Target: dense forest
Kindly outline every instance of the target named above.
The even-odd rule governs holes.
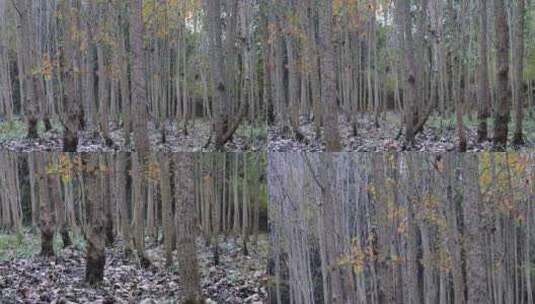
[[[0,145],[18,151],[50,149],[66,151],[136,150],[209,151],[214,150],[331,151],[473,151],[533,147],[535,130],[535,7],[531,0],[326,0],[174,0],[84,1],[80,0],[18,1],[1,0],[0,8]]]
[[[36,152],[29,154],[6,153],[0,155],[0,303],[185,303],[219,303],[261,303],[268,296],[265,286],[268,249],[267,228],[267,192],[264,155],[215,153],[197,154],[185,153],[152,155],[144,167],[137,153],[97,154],[71,154]]]
[[[270,67],[268,80],[272,88],[270,95],[274,109],[275,119],[270,122],[270,150],[345,151],[425,150],[434,152],[491,149],[503,150],[507,144],[533,146],[535,62],[535,24],[533,0],[394,0],[340,0],[318,1],[269,0],[271,6],[267,11],[270,37],[269,56],[264,57]]]
[[[434,154],[414,153],[400,154],[380,153],[332,154],[274,153],[269,155],[268,180],[270,199],[269,210],[271,249],[269,265],[270,283],[270,303],[339,303],[456,304],[463,303],[522,304],[535,303],[535,155],[526,153]]]
[[[261,59],[258,55],[256,41],[260,37],[258,24],[259,6],[255,1],[140,0],[124,1],[98,1],[64,0],[41,1],[23,0],[0,0],[0,121],[5,121],[0,130],[3,145],[16,150],[40,150],[46,148],[67,152],[116,149],[142,151],[151,147],[170,151],[213,150],[259,150],[266,142],[265,114],[267,107],[261,96],[260,77],[257,66]]]

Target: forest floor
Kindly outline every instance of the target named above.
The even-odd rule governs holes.
[[[213,138],[211,134],[211,122],[206,120],[195,120],[188,128],[188,135],[185,134],[183,126],[179,126],[174,122],[165,123],[166,139],[164,143],[161,132],[150,122],[149,127],[149,135],[152,148],[157,151],[176,152],[205,152],[214,150]],[[62,126],[57,122],[53,122],[53,129],[45,133],[44,127],[39,122],[39,140],[31,140],[26,138],[27,130],[26,125],[19,119],[6,122],[0,122],[0,148],[6,149],[18,152],[43,151],[61,151],[63,146],[62,137]],[[231,141],[225,145],[225,151],[231,152],[252,151],[266,151],[267,137],[265,124],[257,126],[250,124],[243,124],[237,130]],[[113,142],[113,146],[107,146],[101,136],[95,136],[93,132],[85,131],[79,132],[79,141],[78,152],[100,152],[123,151],[132,151],[132,147],[125,144],[123,128],[111,128],[110,137]]]
[[[340,115],[339,122],[339,129],[342,137],[343,151],[366,152],[379,152],[392,151],[396,152],[407,151],[430,152],[445,152],[456,151],[458,146],[458,139],[454,117],[446,119],[435,116],[431,117],[424,127],[424,131],[416,135],[416,142],[412,147],[406,144],[403,135],[398,138],[400,127],[400,114],[388,113],[379,120],[379,128],[375,127],[373,116],[359,113],[357,136],[353,136],[351,124]],[[303,120],[299,129],[306,138],[302,141],[298,141],[282,132],[280,127],[272,126],[268,127],[268,150],[274,152],[292,152],[296,151],[313,152],[325,151],[325,142],[315,139],[314,124]],[[467,138],[467,148],[469,152],[492,150],[492,142],[477,143],[477,120],[473,117],[465,117],[464,121]],[[520,151],[535,150],[535,119],[532,114],[525,117],[524,125],[525,145],[516,149]],[[489,132],[492,133],[493,120],[489,119]],[[515,127],[511,121],[509,128],[511,134]]]
[[[170,269],[165,268],[162,247],[148,244],[146,254],[153,264],[147,269],[143,269],[132,259],[126,257],[120,241],[116,246],[106,249],[105,279],[102,285],[96,288],[91,288],[84,283],[85,267],[85,255],[82,241],[76,241],[74,246],[60,251],[55,258],[47,259],[38,256],[39,244],[38,236],[28,233],[16,235],[0,235],[0,304],[21,303],[53,303],[57,304],[88,303],[177,303],[181,298],[182,290],[176,265]],[[205,246],[204,241],[198,240],[198,252],[201,275],[201,286],[208,303],[243,303],[262,304],[267,297],[266,284],[267,276],[266,269],[269,244],[266,235],[261,235],[257,246],[249,245],[249,256],[244,256],[241,252],[241,248],[235,240],[220,240],[220,265],[214,267],[211,250]],[[62,244],[59,240],[54,243]]]

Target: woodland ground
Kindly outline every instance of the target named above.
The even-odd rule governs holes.
[[[213,136],[211,139],[211,126],[209,121],[203,120],[196,120],[193,125],[188,126],[188,134],[185,136],[183,126],[177,127],[175,123],[166,123],[166,143],[162,141],[161,131],[157,130],[151,123],[148,131],[152,149],[170,152],[200,152],[213,151]],[[19,152],[42,151],[61,151],[63,146],[62,137],[62,129],[59,123],[53,123],[53,129],[46,133],[40,122],[39,127],[40,140],[30,140],[26,138],[27,130],[26,125],[19,119],[7,122],[0,121],[0,148]],[[225,151],[230,152],[253,151],[266,151],[266,127],[244,124],[239,127],[232,139],[225,146]],[[122,151],[131,151],[132,147],[126,147],[124,142],[123,129],[115,128],[110,131],[110,136],[114,144],[109,148],[100,136],[95,136],[90,132],[80,132],[78,152],[108,152],[117,150]],[[210,139],[212,143],[207,145]]]
[[[389,112],[379,120],[379,129],[375,127],[372,115],[359,114],[357,136],[353,136],[350,123],[340,116],[339,121],[339,129],[344,147],[343,151],[368,152],[396,151],[443,152],[456,151],[458,145],[457,132],[455,126],[456,122],[454,117],[445,119],[437,116],[431,117],[425,126],[424,131],[417,135],[415,145],[411,147],[405,144],[403,135],[397,139],[400,129],[400,115]],[[325,143],[315,139],[313,122],[302,121],[299,129],[307,139],[300,142],[282,133],[280,127],[272,126],[268,127],[268,150],[275,152],[287,152],[296,151],[317,152],[325,150]],[[477,143],[477,122],[475,115],[471,117],[465,116],[464,121],[467,138],[467,148],[470,153],[492,149],[492,142]],[[535,149],[535,114],[526,114],[524,125],[525,146],[516,148],[521,151],[529,151]],[[492,136],[493,121],[489,118],[489,135]],[[509,124],[510,141],[514,128],[513,121]]]
[[[180,277],[175,268],[165,269],[162,248],[156,244],[148,245],[146,254],[153,264],[149,269],[143,270],[132,259],[125,258],[124,249],[120,242],[115,246],[106,250],[105,282],[98,288],[91,288],[84,283],[85,257],[83,240],[76,240],[73,247],[57,251],[57,258],[45,259],[37,256],[39,249],[39,237],[30,233],[15,235],[0,235],[0,304],[21,303],[124,303],[177,303],[181,297]],[[202,291],[208,303],[263,303],[268,296],[265,288],[268,245],[267,236],[261,235],[257,246],[249,245],[249,257],[243,256],[238,241],[221,239],[220,266],[214,266],[211,252],[199,238],[197,246],[200,266]],[[57,240],[54,247],[59,247],[61,241]]]

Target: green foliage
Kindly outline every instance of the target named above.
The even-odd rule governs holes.
[[[252,125],[246,124],[248,125],[243,125],[238,128],[236,132],[237,135],[240,136],[246,137],[253,140],[267,140],[267,129],[264,124],[259,126],[257,125]]]
[[[24,230],[13,234],[0,234],[0,261],[8,261],[20,258],[27,258],[39,254],[40,250],[40,235],[30,231],[30,229],[25,228]],[[84,250],[85,246],[85,240],[79,235],[71,232],[71,239],[72,239],[74,248],[78,250]],[[55,252],[57,252],[64,247],[60,236],[56,235],[53,242]]]
[[[0,122],[0,142],[4,141],[17,140],[21,140],[25,138],[27,134],[27,125],[21,118],[17,118],[9,121]],[[61,124],[58,120],[51,120],[52,129],[58,132],[62,132],[63,128]],[[44,125],[42,121],[39,121],[38,126],[38,133],[41,137],[45,132]]]
[[[25,125],[22,120],[16,119],[12,119],[14,120],[4,122],[0,122],[0,141],[12,140],[19,139],[23,139],[27,133],[27,129]]]
[[[525,80],[535,80],[535,47],[534,47],[527,49],[526,60],[526,64],[524,68],[524,76]]]
[[[0,234],[0,261],[7,261],[18,258],[26,258],[34,255],[39,252],[39,247],[40,243],[38,238],[33,235],[22,232],[19,232],[15,234]]]
[[[527,140],[531,141],[535,140],[535,120],[533,117],[535,109],[525,109],[525,115],[523,123],[523,131],[525,136]],[[427,125],[432,128],[440,129],[447,126],[455,127],[456,122],[455,115],[453,114],[445,118],[435,115],[429,118]],[[479,123],[475,114],[470,117],[466,114],[463,118],[463,122],[466,128],[476,129]],[[494,118],[490,117],[488,121],[489,130],[492,130],[494,123]],[[514,116],[509,123],[509,130],[514,130]],[[512,137],[512,132],[510,134]]]

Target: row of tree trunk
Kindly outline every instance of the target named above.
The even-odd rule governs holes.
[[[267,230],[267,198],[264,173],[265,159],[262,154],[233,154],[215,153],[198,155],[187,153],[149,155],[146,167],[142,166],[141,155],[125,153],[111,154],[84,154],[76,155],[53,153],[34,153],[23,155],[7,153],[0,155],[0,185],[4,190],[0,196],[0,229],[13,232],[21,232],[25,223],[39,229],[41,236],[41,255],[52,257],[55,253],[53,243],[55,233],[62,238],[64,248],[72,245],[71,237],[80,234],[85,237],[87,256],[86,281],[95,286],[103,280],[105,261],[105,247],[113,246],[117,238],[124,240],[127,253],[145,267],[151,263],[145,255],[145,242],[163,242],[167,266],[172,266],[177,261],[185,284],[184,288],[192,299],[199,299],[199,276],[195,241],[200,235],[213,250],[214,264],[219,264],[219,244],[223,238],[232,237],[242,245],[243,254],[248,255],[250,244],[255,249],[258,235]]]
[[[64,152],[74,152],[77,148],[80,131],[86,131],[101,139],[109,146],[115,146],[110,133],[122,127],[124,141],[130,146],[132,131],[136,150],[140,152],[149,148],[148,126],[153,126],[161,131],[161,140],[165,142],[169,124],[177,126],[174,132],[188,134],[190,128],[195,126],[195,118],[200,117],[213,123],[214,142],[220,150],[246,118],[256,125],[263,125],[264,107],[260,97],[260,78],[255,65],[259,60],[256,55],[254,41],[256,32],[255,19],[259,12],[257,5],[249,1],[233,0],[221,6],[221,1],[192,2],[188,1],[150,1],[136,0],[113,2],[87,2],[79,0],[55,0],[44,3],[27,0],[23,1],[1,1],[0,6],[0,116],[12,121],[14,113],[22,115],[27,123],[28,137],[33,139],[39,136],[38,122],[42,119],[46,132],[52,129],[56,120],[62,125]]]
[[[270,198],[269,213],[272,230],[269,271],[271,276],[270,294],[272,303],[499,303],[534,303],[535,286],[533,270],[535,242],[534,169],[535,160],[532,154],[484,154],[352,154],[327,154],[317,155],[295,154],[273,154],[270,158],[268,177]]]
[[[265,71],[265,97],[272,99],[273,113],[272,122],[281,127],[284,133],[299,140],[304,138],[300,126],[304,119],[313,120],[317,138],[322,135],[328,151],[340,151],[339,115],[351,124],[354,137],[359,133],[359,113],[370,113],[376,127],[380,128],[380,118],[388,119],[387,112],[392,111],[401,115],[400,135],[404,129],[406,141],[413,144],[417,133],[422,131],[430,116],[436,114],[446,118],[455,113],[459,151],[466,151],[467,137],[463,117],[478,113],[478,141],[482,142],[492,139],[497,150],[502,150],[507,145],[512,106],[514,105],[514,130],[513,143],[521,146],[524,142],[523,131],[524,109],[535,101],[526,102],[527,86],[534,79],[524,79],[525,51],[524,41],[530,28],[526,26],[525,19],[529,9],[525,0],[506,1],[500,0],[474,0],[459,2],[448,0],[353,1],[271,0],[264,3],[265,17],[264,49]],[[489,135],[488,119],[494,117],[494,131]]]

